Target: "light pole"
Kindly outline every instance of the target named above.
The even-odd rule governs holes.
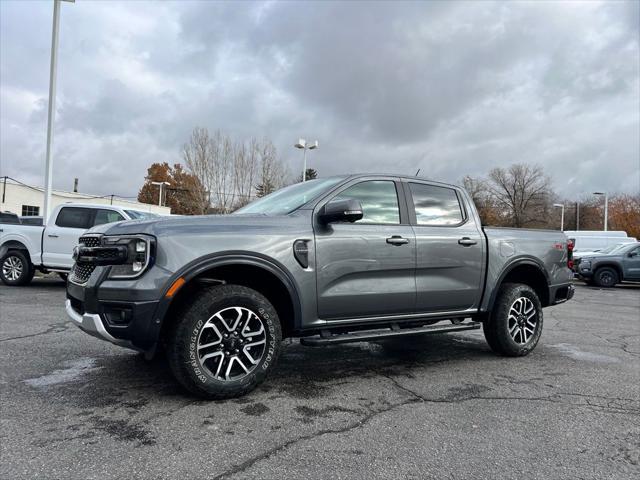
[[[603,196],[604,196],[605,205],[604,206],[604,231],[608,231],[608,193],[606,192],[593,192],[594,195]]]
[[[295,144],[294,147],[299,149],[303,149],[303,170],[302,181],[305,182],[306,180],[306,153],[307,149],[310,150],[317,149],[319,145],[317,140],[316,140],[308,145],[307,144],[305,139],[299,139],[298,143]]]
[[[561,209],[561,231],[564,231],[564,204],[553,204],[554,207],[560,207]]]
[[[169,186],[171,184],[170,183],[165,181],[161,182],[157,182],[153,181],[150,183],[154,185],[159,185],[159,199],[158,206],[162,206],[162,198],[163,186],[165,185]]]
[[[53,127],[55,116],[56,79],[57,63],[58,37],[60,8],[61,0],[54,0],[54,6],[52,32],[50,75],[48,110],[47,135],[46,146],[45,175],[43,217],[44,224],[47,222],[51,203],[52,177],[53,165],[51,157],[52,152],[53,132]],[[73,3],[76,0],[62,0]]]

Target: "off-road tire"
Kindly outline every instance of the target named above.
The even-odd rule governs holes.
[[[599,287],[604,288],[610,288],[615,286],[619,281],[619,277],[617,272],[614,268],[610,267],[601,267],[596,270],[594,274],[593,279],[594,283]]]
[[[25,254],[19,250],[9,250],[0,260],[0,279],[5,285],[12,286],[22,286],[30,283],[35,273],[35,269]],[[20,266],[20,275],[16,278],[11,278],[5,274],[5,262],[17,262]]]
[[[274,307],[261,293],[246,287],[235,285],[220,285],[200,291],[192,302],[179,312],[166,340],[167,348],[166,354],[171,369],[177,381],[193,394],[204,398],[218,400],[233,398],[247,394],[263,382],[274,368],[280,351],[282,337],[280,320]],[[248,310],[253,313],[262,324],[265,332],[265,345],[260,359],[246,375],[236,380],[231,379],[227,380],[217,378],[209,369],[204,367],[200,359],[200,339],[205,326],[209,320],[215,317],[216,313],[235,307]]]
[[[504,356],[524,356],[528,354],[535,348],[542,333],[543,321],[542,305],[535,291],[527,285],[514,283],[502,284],[498,292],[492,312],[483,323],[483,331],[488,344],[493,351]],[[510,332],[510,311],[518,299],[527,299],[535,309],[535,315],[530,321],[535,318],[535,327],[532,334],[525,343],[523,337],[515,336],[521,340],[516,341]],[[530,324],[524,324],[529,328]]]

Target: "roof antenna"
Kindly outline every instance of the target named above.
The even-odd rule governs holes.
[[[422,168],[419,168],[416,173],[415,176],[417,177],[421,169]]]

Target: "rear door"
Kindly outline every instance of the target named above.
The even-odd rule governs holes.
[[[481,296],[485,248],[481,229],[474,215],[465,208],[463,193],[444,185],[408,180],[404,184],[407,195],[408,208],[416,239],[416,287],[417,293],[416,310],[420,312],[459,311],[478,307]]]
[[[45,227],[43,239],[43,265],[50,267],[56,267],[68,269],[73,265],[72,254],[74,248],[78,243],[79,237],[88,229],[93,225],[95,209],[85,207],[73,206],[63,206],[59,211],[54,221]]]
[[[317,273],[318,318],[333,320],[343,318],[367,317],[412,312],[415,306],[415,236],[408,220],[405,200],[403,196],[400,182],[393,178],[358,179],[318,205],[316,212],[328,201],[338,198],[354,198],[360,201],[365,217],[354,223],[332,223],[328,225],[315,225],[315,241]]]

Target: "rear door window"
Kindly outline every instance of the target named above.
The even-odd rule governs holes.
[[[70,228],[87,229],[91,227],[92,210],[88,208],[74,207],[63,207],[57,216],[55,224],[60,227]]]
[[[459,200],[455,190],[449,188],[432,185],[415,183],[409,183],[412,198],[414,205],[416,217],[416,221],[418,225],[432,226],[454,226],[462,223],[464,218]]]

